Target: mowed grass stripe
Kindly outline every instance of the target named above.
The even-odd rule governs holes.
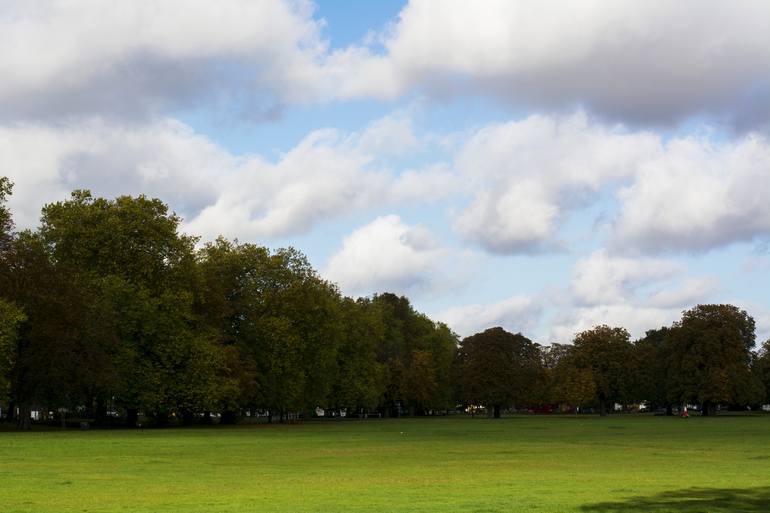
[[[194,512],[467,511],[589,511],[597,507],[614,508],[600,511],[632,511],[640,497],[654,502],[643,504],[649,511],[699,511],[682,504],[689,497],[657,498],[661,494],[691,490],[693,504],[705,511],[762,511],[749,503],[770,488],[770,416],[700,418],[555,416],[551,417],[514,417],[497,420],[454,418],[313,422],[284,426],[123,431],[0,433],[0,512]],[[731,496],[735,509],[719,509],[727,489],[739,491]]]

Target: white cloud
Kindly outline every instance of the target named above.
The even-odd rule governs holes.
[[[284,105],[368,97],[394,99],[420,89],[434,96],[475,93],[496,96],[518,107],[565,111],[580,106],[600,115],[628,123],[667,123],[703,113],[749,128],[767,124],[770,117],[770,7],[766,2],[749,0],[737,3],[686,1],[681,2],[617,0],[610,6],[598,1],[547,1],[524,3],[496,0],[481,2],[412,0],[381,35],[344,48],[332,48],[324,35],[324,21],[317,18],[310,0],[224,0],[214,3],[203,0],[171,0],[115,3],[84,0],[11,0],[3,3],[0,13],[0,48],[9,49],[0,55],[0,119],[35,120],[87,115],[128,118],[169,113],[170,109],[214,103],[219,109],[238,109],[255,116],[272,116]]]
[[[634,338],[642,337],[646,331],[670,324],[680,318],[682,311],[700,303],[706,303],[718,291],[719,283],[716,278],[709,276],[688,276],[687,266],[668,260],[614,256],[604,250],[598,250],[576,262],[570,286],[571,302],[564,305],[553,321],[548,340],[552,342],[570,342],[575,334],[601,324],[625,327]]]
[[[578,260],[575,266],[571,283],[572,294],[580,305],[591,306],[622,302],[633,296],[636,289],[643,285],[654,282],[666,281],[684,272],[685,268],[681,265],[669,261],[649,259],[635,259],[611,256],[604,250],[599,250],[585,258]]]
[[[383,190],[387,193],[391,180],[390,175],[366,169],[372,157],[351,149],[337,131],[331,130],[320,130],[310,134],[274,164],[257,159],[246,160],[232,173],[225,177],[219,186],[220,193],[215,202],[208,205],[186,225],[190,231],[209,237],[222,233],[231,237],[239,236],[249,239],[279,236],[307,231],[314,224],[352,210],[377,204],[386,199],[382,197]]]
[[[307,0],[225,0],[214,3],[203,0],[172,0],[119,3],[51,0],[25,1],[5,1],[0,14],[0,48],[10,49],[0,55],[0,107],[4,119],[46,119],[84,115],[115,116],[134,118],[207,102],[261,116],[272,115],[285,104],[368,97],[391,99],[422,89],[435,96],[474,93],[492,95],[520,107],[563,110],[581,106],[598,114],[626,122],[666,123],[705,113],[750,129],[770,120],[770,7],[763,1],[728,3],[687,0],[681,2],[617,0],[610,6],[598,1],[546,1],[526,3],[492,0],[481,2],[412,0],[381,35],[347,47],[333,49],[323,35],[325,22],[315,17],[314,5]]]
[[[594,199],[601,186],[632,177],[640,161],[661,152],[659,137],[647,132],[628,133],[620,127],[608,127],[590,120],[584,113],[579,112],[571,116],[561,117],[534,115],[520,121],[491,125],[474,132],[458,153],[455,165],[469,189],[474,192],[473,201],[457,216],[456,227],[461,235],[493,252],[504,253],[532,252],[557,245],[555,234],[560,224],[570,211]]]
[[[369,124],[363,133],[357,137],[357,143],[360,150],[368,153],[380,155],[401,155],[409,153],[420,147],[421,143],[414,133],[411,117],[403,113],[397,113],[379,119]]]
[[[464,238],[496,253],[528,253],[561,248],[558,230],[576,210],[595,203],[606,191],[614,191],[621,211],[608,226],[612,247],[615,251],[655,253],[669,251],[699,252],[743,241],[763,241],[770,233],[770,149],[770,142],[757,132],[726,140],[707,128],[699,134],[664,141],[660,135],[645,131],[629,131],[620,126],[606,126],[579,112],[566,117],[533,115],[523,120],[486,126],[470,134],[456,156],[455,169],[472,201],[456,215],[455,228]]]
[[[602,324],[626,328],[634,339],[643,336],[647,330],[668,326],[681,318],[682,309],[649,307],[631,304],[611,304],[586,307],[579,307],[562,312],[555,320],[549,335],[549,342],[570,343],[576,334]]]
[[[330,258],[323,275],[332,281],[338,283],[345,293],[359,295],[367,295],[378,292],[393,292],[399,294],[413,294],[440,286],[441,278],[435,274],[448,254],[424,225],[410,226],[404,223],[399,216],[391,215],[378,218],[353,232],[345,238],[340,249]]]
[[[770,195],[770,142],[757,135],[749,135],[732,142],[715,143],[706,138],[691,137],[669,141],[664,152],[642,163],[633,184],[619,191],[618,196],[622,204],[622,211],[614,226],[613,242],[615,246],[642,250],[648,252],[675,251],[702,251],[740,241],[750,241],[770,235],[770,204],[767,200]]]
[[[204,0],[171,0],[117,3],[112,2],[42,0],[4,2],[0,16],[0,58],[3,79],[0,83],[0,117],[34,119],[78,115],[137,117],[205,100],[265,114],[284,102],[305,101],[319,73],[317,60],[327,55],[327,45],[320,36],[322,24],[312,18],[314,7],[307,1],[259,0],[225,0],[214,3]]]
[[[401,172],[393,184],[391,194],[394,201],[414,201],[422,203],[434,202],[456,196],[463,190],[463,184],[461,180],[446,164],[439,163],[429,165],[423,168],[406,170]]]
[[[436,319],[445,323],[454,331],[463,337],[469,336],[489,328],[499,326],[511,332],[521,332],[526,334],[536,326],[540,319],[542,306],[530,297],[520,295],[516,295],[491,304],[472,304],[452,307],[439,312],[434,315]]]
[[[97,195],[109,197],[122,194],[144,194],[160,198],[185,218],[184,230],[210,239],[219,235],[246,240],[261,240],[305,232],[315,225],[357,210],[387,205],[410,204],[444,198],[456,188],[445,166],[437,165],[397,173],[382,162],[383,154],[374,152],[372,144],[387,155],[383,145],[398,146],[397,133],[419,146],[419,140],[410,132],[403,134],[397,129],[385,130],[392,120],[387,117],[358,132],[346,133],[328,129],[311,132],[294,147],[273,162],[256,155],[235,155],[206,137],[196,133],[187,125],[171,119],[123,124],[96,118],[69,123],[0,125],[0,167],[16,184],[10,203],[17,225],[22,228],[36,226],[42,204],[66,198],[72,189],[89,188]],[[401,121],[395,126],[410,126],[409,121]],[[393,134],[384,138],[383,130]]]
[[[0,126],[0,167],[16,184],[10,203],[17,225],[22,228],[36,226],[42,204],[63,199],[75,188],[89,188],[97,195],[146,194],[163,198],[182,214],[194,212],[216,199],[217,189],[211,185],[225,173],[239,164],[237,159],[204,137],[196,134],[185,125],[171,120],[163,120],[143,127],[107,125],[98,119],[71,125],[67,124],[55,126],[33,125]]]
[[[395,81],[372,80],[367,84],[371,93],[386,96],[421,86],[437,96],[474,93],[491,94],[519,106],[550,109],[570,109],[579,104],[597,113],[626,122],[672,122],[703,112],[748,126],[770,119],[770,5],[760,0],[734,3],[690,0],[676,2],[620,0],[611,3],[580,0],[566,1],[513,2],[502,0],[479,2],[411,0],[384,38],[387,56],[376,58],[380,69],[390,69]]]
[[[677,287],[673,288],[660,290],[652,294],[647,298],[646,303],[651,306],[662,308],[680,308],[691,307],[703,302],[708,298],[713,296],[720,288],[719,281],[713,277],[693,277],[687,279]]]

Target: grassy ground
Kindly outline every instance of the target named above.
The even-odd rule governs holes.
[[[455,418],[318,422],[281,426],[123,431],[0,433],[0,513],[33,512],[343,512],[666,512],[770,512],[770,416],[699,418],[565,416],[561,417],[513,417],[498,420]]]

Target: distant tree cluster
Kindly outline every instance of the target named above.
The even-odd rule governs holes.
[[[461,399],[466,404],[481,404],[493,407],[494,416],[499,416],[500,409],[509,407],[556,406],[573,408],[586,407],[597,408],[602,416],[614,405],[642,404],[671,413],[673,408],[689,404],[699,406],[703,415],[713,415],[717,405],[744,407],[770,401],[770,341],[758,353],[754,352],[755,322],[745,311],[731,305],[699,305],[685,312],[681,320],[668,327],[648,331],[644,337],[634,342],[624,328],[601,325],[577,334],[571,345],[557,344],[541,347],[520,334],[510,334],[500,328],[493,328],[462,340],[457,354],[456,371]]]
[[[156,198],[122,196],[112,200],[94,197],[87,191],[75,191],[68,200],[44,206],[38,230],[14,232],[6,202],[13,184],[0,177],[0,406],[22,430],[29,428],[32,409],[53,413],[64,423],[68,416],[135,425],[143,415],[155,424],[206,422],[217,416],[223,424],[258,414],[270,419],[312,415],[319,407],[328,411],[377,412],[383,415],[420,414],[463,406],[485,406],[497,417],[503,410],[558,405],[597,407],[603,414],[614,403],[646,402],[663,408],[685,403],[699,403],[708,414],[719,404],[752,404],[765,400],[770,386],[770,345],[754,354],[754,320],[731,305],[702,305],[685,312],[681,321],[632,343],[625,329],[602,326],[578,334],[571,345],[540,346],[523,336],[495,327],[460,341],[449,328],[415,311],[408,299],[388,293],[357,299],[342,296],[336,286],[320,278],[302,253],[292,248],[275,250],[222,238],[198,248],[196,238],[179,233],[180,219]]]

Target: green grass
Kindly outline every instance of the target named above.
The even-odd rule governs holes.
[[[559,416],[555,417],[514,417],[497,420],[456,418],[314,422],[293,425],[198,429],[0,433],[0,513],[32,512],[336,512],[644,512],[770,512],[770,416],[700,418]]]

